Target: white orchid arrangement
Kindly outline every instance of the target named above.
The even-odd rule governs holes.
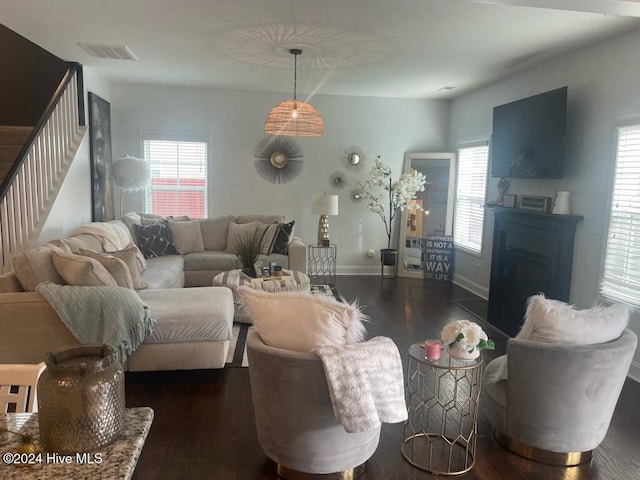
[[[409,207],[411,201],[418,192],[424,191],[426,182],[425,175],[417,171],[403,174],[394,183],[390,166],[381,160],[380,154],[375,158],[375,166],[370,170],[368,179],[363,182],[358,182],[358,187],[362,197],[368,200],[368,209],[381,217],[384,224],[388,240],[387,248],[390,248],[393,221],[397,213]]]
[[[486,334],[480,326],[474,322],[467,320],[456,320],[445,325],[441,332],[441,338],[444,343],[450,347],[456,347],[456,342],[460,348],[470,353],[475,349],[479,350],[483,349],[487,349],[491,350],[495,348],[494,342],[488,338]]]

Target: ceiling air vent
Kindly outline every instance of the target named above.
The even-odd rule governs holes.
[[[78,43],[78,45],[94,57],[110,59],[133,60],[138,60],[136,56],[131,51],[129,48],[123,45],[90,44],[86,43]]]

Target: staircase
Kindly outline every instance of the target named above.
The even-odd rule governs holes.
[[[84,116],[84,100],[81,65],[70,63],[70,67],[53,96],[43,115],[35,127],[8,126],[0,127],[0,274],[11,270],[11,255],[30,246],[39,235],[69,168],[75,157],[86,131]]]
[[[0,126],[0,183],[1,185],[10,169],[13,165],[33,129],[32,127],[26,126]]]

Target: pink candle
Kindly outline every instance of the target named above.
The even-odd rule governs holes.
[[[425,348],[425,355],[427,359],[434,360],[438,360],[440,357],[441,348],[442,348],[440,341],[432,339],[425,340],[424,346]]]

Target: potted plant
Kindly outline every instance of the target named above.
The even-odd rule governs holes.
[[[410,202],[418,192],[424,191],[426,182],[425,175],[417,171],[402,174],[398,180],[393,181],[391,167],[382,161],[379,154],[375,160],[375,166],[370,170],[368,178],[363,182],[357,182],[361,197],[368,200],[367,207],[381,218],[384,224],[387,237],[387,249],[381,249],[381,259],[382,265],[395,265],[396,261],[397,251],[391,248],[391,239],[394,219],[397,213],[409,207]]]
[[[488,338],[486,334],[480,326],[474,322],[467,320],[456,320],[445,325],[441,332],[441,339],[446,346],[448,352],[452,357],[466,360],[471,360],[477,358],[480,354],[480,350],[487,349],[491,350],[495,348],[494,342]]]
[[[254,265],[257,261],[262,249],[262,236],[260,231],[257,228],[253,233],[249,233],[243,236],[238,238],[234,245],[234,249],[237,257],[242,266],[242,272],[255,278]]]

